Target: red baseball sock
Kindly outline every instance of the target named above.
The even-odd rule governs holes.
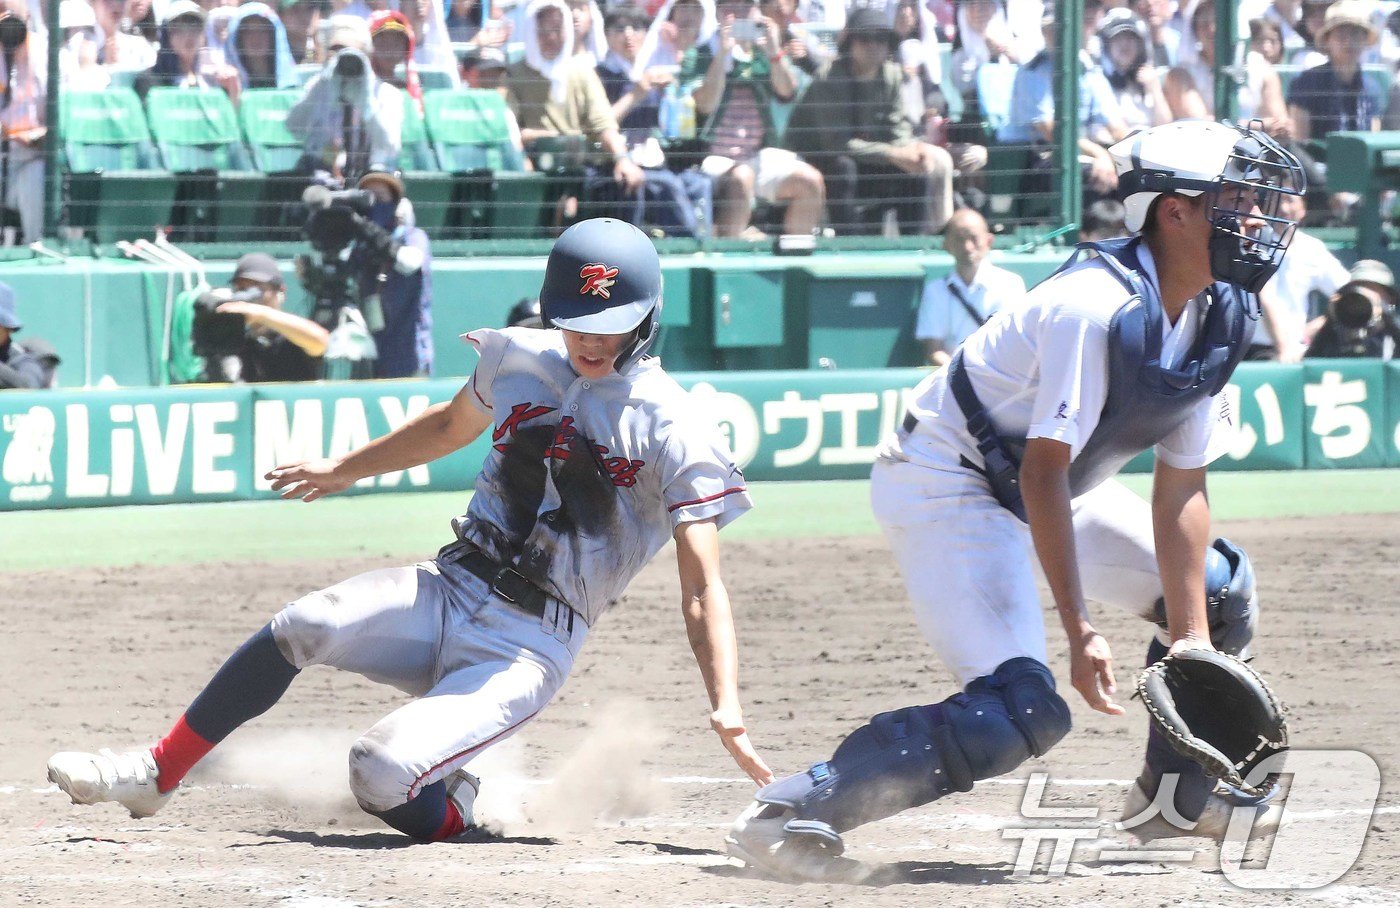
[[[174,790],[193,766],[216,746],[190,729],[183,714],[171,730],[153,749],[152,753],[158,768],[157,788],[162,794]]]
[[[448,797],[443,824],[433,836],[431,841],[442,841],[460,834],[465,828],[464,821],[456,804]]]

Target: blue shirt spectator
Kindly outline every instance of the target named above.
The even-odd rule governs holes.
[[[1289,105],[1298,107],[1308,114],[1308,137],[1321,138],[1332,131],[1371,131],[1385,106],[1379,87],[1359,69],[1352,72],[1350,78],[1344,76],[1329,62],[1300,73],[1289,87],[1287,99]]]
[[[1007,123],[998,133],[998,142],[1028,144],[1045,141],[1045,134],[1036,127],[1043,126],[1046,131],[1053,127],[1055,115],[1054,66],[1053,51],[1047,49],[1040,52],[1017,72],[1012,89],[1010,115]],[[1079,86],[1081,125],[1086,132],[1106,128],[1104,92],[1111,91],[1105,81],[1086,78],[1088,74],[1082,71]]]

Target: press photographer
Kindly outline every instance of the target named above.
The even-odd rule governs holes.
[[[1361,260],[1350,269],[1350,280],[1328,299],[1326,314],[1313,322],[1315,332],[1305,355],[1310,358],[1344,358],[1359,357],[1392,359],[1400,339],[1400,316],[1396,316],[1399,299],[1391,269],[1379,260]]]
[[[401,181],[391,173],[373,170],[361,179],[357,189],[337,192],[322,186],[309,187],[302,198],[310,211],[304,232],[314,251],[297,259],[298,275],[313,300],[312,319],[332,331],[327,359],[349,361],[348,371],[328,368],[328,377],[406,377],[429,374],[431,367],[429,252],[427,236],[413,225],[411,204],[405,199]]]
[[[370,65],[368,31],[361,22],[356,26],[341,24],[331,30],[328,44],[341,47],[307,84],[305,94],[289,112],[286,122],[288,130],[304,142],[304,165],[309,173],[323,172],[350,184],[375,165],[385,166],[397,161],[400,152],[404,97],[402,91],[376,78]]]
[[[317,380],[321,377],[322,361],[330,339],[328,331],[312,320],[283,311],[285,287],[277,262],[265,253],[249,253],[239,258],[229,287],[209,291],[194,299],[192,324],[189,333],[195,360],[182,379],[190,381],[238,383]]]

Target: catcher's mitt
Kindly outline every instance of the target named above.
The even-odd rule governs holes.
[[[1137,691],[1147,709],[1150,720],[1179,753],[1201,764],[1208,776],[1219,779],[1249,795],[1267,796],[1278,783],[1278,774],[1272,773],[1252,786],[1245,781],[1253,769],[1271,755],[1288,749],[1287,725],[1283,707],[1257,672],[1240,659],[1215,650],[1187,649],[1168,656],[1148,668],[1138,680]]]

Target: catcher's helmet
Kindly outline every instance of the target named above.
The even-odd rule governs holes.
[[[1119,176],[1119,193],[1125,207],[1128,230],[1142,231],[1155,200],[1164,192],[1193,197],[1207,194],[1212,232],[1210,243],[1210,260],[1213,277],[1256,294],[1278,269],[1297,223],[1279,215],[1279,203],[1284,195],[1302,195],[1307,185],[1299,160],[1265,133],[1256,121],[1245,127],[1201,120],[1182,120],[1135,133],[1109,148]],[[1245,227],[1244,221],[1252,221],[1257,226]]]
[[[662,299],[662,282],[658,254],[650,239],[635,226],[609,217],[581,221],[563,232],[551,250],[540,295],[543,317],[548,325],[587,334],[634,334],[634,339],[619,356],[615,368],[622,373],[641,358],[657,337]]]

